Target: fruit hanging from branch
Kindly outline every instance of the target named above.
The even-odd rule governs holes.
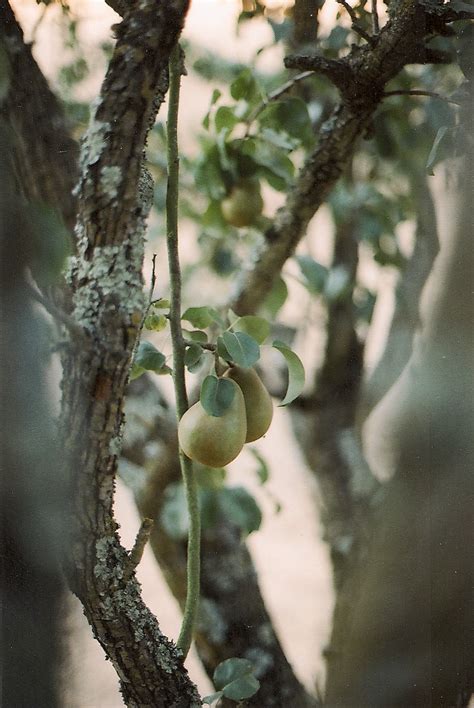
[[[235,365],[227,370],[223,376],[236,382],[242,391],[244,397],[247,422],[247,433],[245,442],[251,442],[256,440],[263,436],[269,429],[273,415],[273,406],[271,398],[268,392],[254,368],[245,368]]]

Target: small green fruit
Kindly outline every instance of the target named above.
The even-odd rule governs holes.
[[[235,459],[242,449],[245,442],[247,433],[245,403],[241,389],[236,383],[234,397],[229,407],[222,416],[217,417],[208,415],[199,401],[188,409],[179,422],[178,435],[180,447],[189,458],[210,467],[223,467]]]
[[[263,436],[269,428],[273,417],[273,404],[270,396],[254,368],[243,368],[236,365],[228,369],[224,375],[225,377],[235,381],[242,391],[244,397],[247,421],[247,429],[246,442],[251,442]]]
[[[248,180],[240,183],[234,187],[229,195],[222,202],[221,206],[223,215],[226,221],[230,224],[237,227],[243,227],[250,226],[262,212],[263,206],[263,200],[260,193],[260,188],[258,182],[253,180]]]

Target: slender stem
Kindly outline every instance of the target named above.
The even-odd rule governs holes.
[[[388,91],[383,93],[383,98],[394,96],[406,95],[417,96],[424,96],[436,98],[455,105],[460,105],[460,102],[452,99],[450,99],[435,92],[414,89],[412,90],[396,90]]]
[[[179,161],[177,129],[181,67],[181,55],[180,48],[177,43],[171,54],[169,66],[169,100],[167,130],[167,139],[168,179],[166,205],[168,258],[171,287],[170,325],[173,353],[173,375],[178,421],[189,407],[185,382],[184,355],[185,349],[181,326],[181,274],[178,249],[178,231]],[[180,464],[186,495],[189,517],[188,551],[187,558],[187,592],[183,620],[177,644],[185,658],[189,650],[199,602],[200,567],[200,518],[197,483],[191,462],[180,449]]]
[[[374,38],[365,31],[358,23],[358,19],[354,9],[349,4],[346,0],[335,0],[345,8],[349,15],[351,19],[352,23],[352,29],[360,36],[371,45],[375,44],[374,43]]]

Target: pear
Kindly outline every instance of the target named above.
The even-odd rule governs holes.
[[[273,406],[271,398],[268,392],[254,368],[244,368],[234,365],[227,370],[224,377],[234,380],[242,390],[245,402],[247,422],[247,429],[246,442],[251,442],[263,436],[269,428],[273,417]]]
[[[234,397],[228,409],[219,417],[212,416],[207,413],[199,401],[188,409],[179,422],[178,431],[178,436],[180,447],[189,458],[210,467],[223,467],[235,459],[242,449],[245,442],[247,433],[245,403],[241,389],[236,383]]]
[[[258,181],[250,180],[245,180],[234,186],[229,195],[222,201],[221,206],[222,212],[225,219],[228,223],[237,227],[244,227],[252,225],[262,212],[263,206],[263,202]]]

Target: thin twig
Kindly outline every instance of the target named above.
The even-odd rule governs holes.
[[[143,520],[139,530],[133,547],[129,555],[129,564],[124,574],[126,579],[130,577],[133,572],[140,562],[142,558],[145,547],[150,537],[154,522],[152,519],[146,518]]]
[[[374,43],[374,37],[370,35],[359,25],[357,16],[353,8],[344,0],[335,0],[343,6],[348,13],[351,19],[352,23],[352,29],[360,36],[371,45],[375,44]]]
[[[184,356],[185,348],[181,325],[181,275],[178,246],[179,158],[177,125],[178,121],[180,78],[182,72],[181,47],[177,43],[171,54],[169,65],[169,95],[167,133],[168,182],[166,200],[167,242],[171,290],[170,325],[173,353],[173,376],[178,421],[188,409],[188,399],[186,390]],[[187,559],[187,591],[182,623],[177,645],[186,658],[191,644],[198,607],[200,590],[200,516],[197,481],[193,471],[192,461],[180,449],[180,462],[189,516],[188,550]]]
[[[377,6],[377,0],[372,0],[372,11],[371,9],[372,17],[372,22],[373,32],[376,36],[379,33],[380,29],[378,13]]]
[[[249,128],[251,124],[266,107],[272,102],[276,100],[293,88],[297,83],[315,74],[311,71],[303,71],[269,94],[265,100],[256,107],[247,120]]]
[[[413,89],[415,90],[395,90],[384,92],[382,95],[383,98],[394,96],[402,95],[421,96],[425,96],[439,99],[452,104],[457,105],[462,105],[459,101],[454,100],[441,95],[435,92]]]
[[[77,337],[85,339],[87,336],[86,332],[80,327],[74,319],[58,307],[51,301],[45,297],[33,286],[27,282],[26,286],[28,294],[46,310],[51,316],[54,319],[68,328],[71,333]]]

